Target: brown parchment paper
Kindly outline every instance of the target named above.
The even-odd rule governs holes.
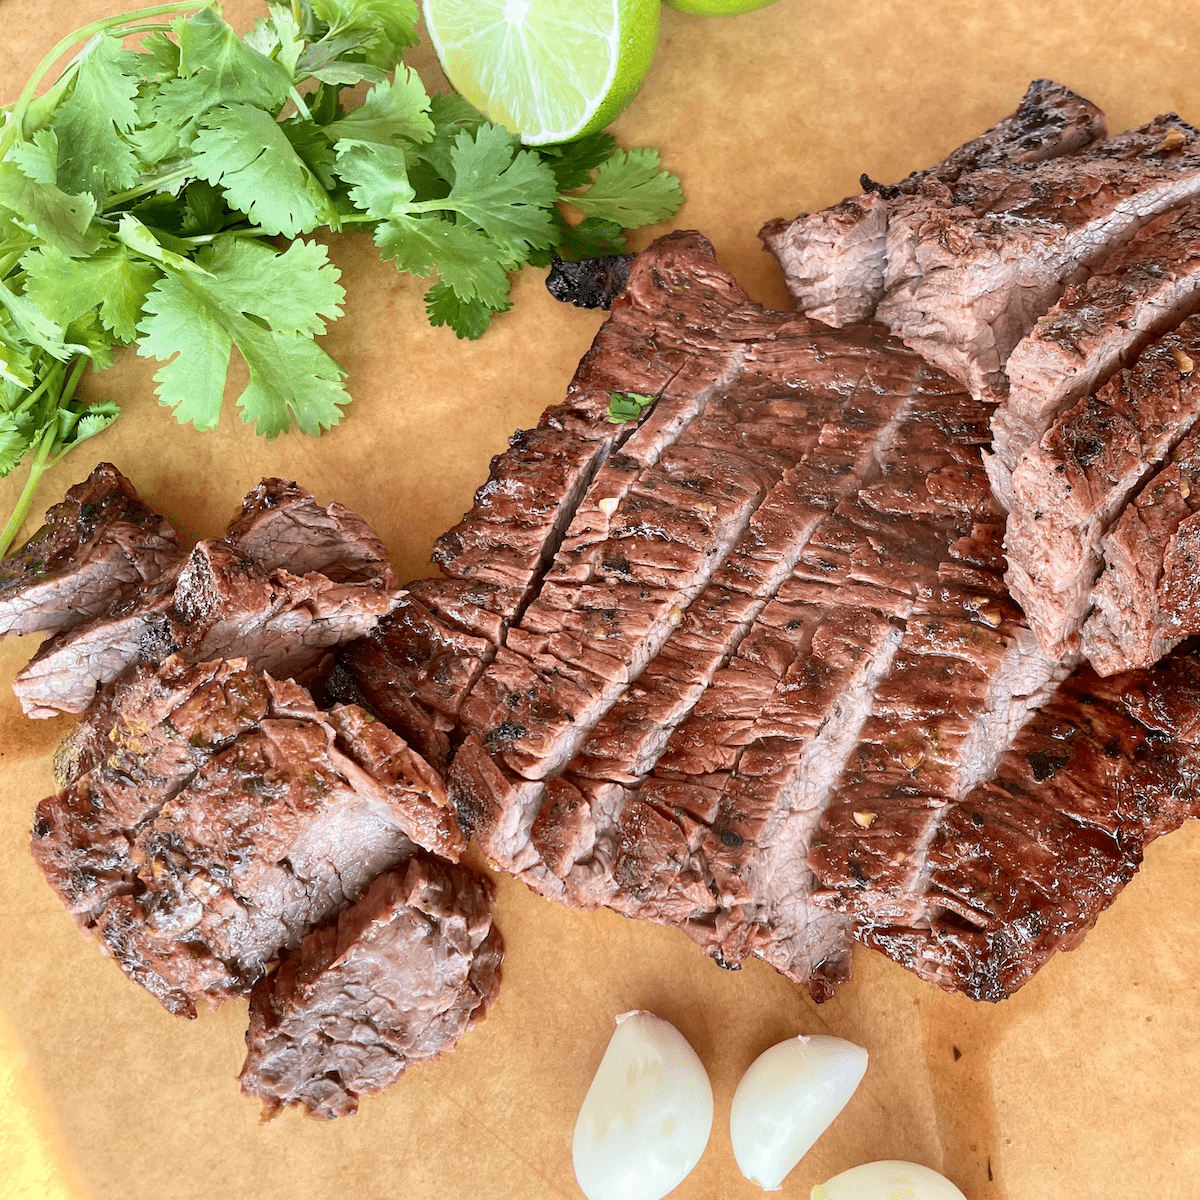
[[[761,963],[722,973],[675,930],[559,908],[502,877],[497,916],[508,946],[504,984],[492,1015],[441,1062],[417,1068],[351,1118],[325,1125],[289,1112],[267,1127],[237,1088],[246,1004],[232,1003],[191,1023],[169,1016],[83,938],[33,866],[27,847],[33,805],[53,788],[49,756],[67,721],[24,721],[6,685],[35,647],[28,639],[0,644],[0,1197],[190,1200],[215,1197],[333,1200],[555,1200],[579,1196],[569,1158],[574,1118],[619,1011],[644,1006],[677,1023],[709,1069],[717,1104],[713,1135],[699,1166],[674,1195],[691,1200],[734,1200],[759,1194],[736,1170],[728,1138],[728,1106],[741,1072],[768,1044],[799,1032],[834,1032],[868,1047],[871,1067],[847,1110],[784,1184],[783,1197],[807,1197],[814,1182],[870,1158],[911,1158],[947,1173],[971,1200],[1077,1200],[1140,1196],[1185,1200],[1200,1196],[1200,1021],[1197,1015],[1200,831],[1194,824],[1150,847],[1144,869],[1075,953],[1059,955],[1013,999],[994,1007],[944,995],[873,953],[858,953],[853,981],[822,1007]],[[1178,0],[987,0],[785,0],[735,19],[696,19],[664,7],[659,53],[643,92],[615,125],[623,145],[654,145],[683,180],[687,203],[673,225],[702,229],[752,296],[774,307],[788,306],[780,274],[755,237],[763,221],[821,207],[857,190],[861,171],[887,183],[930,163],[1012,110],[1032,77],[1053,76],[1102,105],[1115,132],[1171,109],[1200,124],[1197,9]],[[89,387],[124,404],[121,421],[48,474],[34,516],[103,458],[115,462],[188,539],[217,535],[247,489],[265,474],[284,475],[355,508],[376,525],[404,578],[425,574],[434,537],[459,517],[509,434],[558,399],[603,317],[551,301],[535,269],[515,281],[514,307],[476,344],[424,323],[424,286],[379,263],[367,237],[346,234],[329,242],[348,291],[346,312],[325,343],[346,368],[355,399],[341,427],[321,438],[257,439],[229,413],[217,433],[182,428],[153,398],[153,364],[129,355]],[[11,103],[38,59],[66,32],[120,8],[119,0],[0,0],[0,102]],[[258,0],[227,0],[225,14],[242,31],[264,10]],[[410,57],[432,87],[441,80],[426,43]],[[20,481],[0,484],[0,506],[8,511]]]

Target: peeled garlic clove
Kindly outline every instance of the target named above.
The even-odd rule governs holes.
[[[945,1177],[930,1169],[914,1163],[893,1160],[868,1163],[843,1172],[812,1189],[810,1200],[967,1200],[962,1192]]]
[[[729,1123],[735,1157],[742,1174],[768,1191],[779,1190],[783,1180],[846,1105],[866,1072],[868,1055],[864,1049],[840,1038],[822,1035],[800,1036],[777,1044],[762,1053],[746,1071],[734,1095]]]
[[[713,1091],[704,1067],[686,1039],[668,1022],[642,1010],[618,1015],[617,1026],[582,1105],[574,1131],[572,1151],[575,1176],[588,1200],[660,1200],[683,1180],[698,1162],[708,1141],[713,1115]]]

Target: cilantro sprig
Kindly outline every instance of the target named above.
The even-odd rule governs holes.
[[[415,0],[295,0],[272,6],[244,38],[225,22],[216,3],[156,6],[92,22],[50,50],[0,125],[0,476],[29,459],[29,479],[0,539],[5,554],[21,527],[44,469],[120,415],[116,403],[85,403],[77,393],[85,372],[109,366],[117,347],[131,345],[162,364],[155,375],[159,400],[182,422],[214,429],[234,352],[247,364],[249,381],[237,400],[242,421],[269,438],[293,427],[315,436],[338,422],[348,401],[342,368],[314,341],[341,312],[345,291],[323,245],[304,238],[318,230],[367,229],[385,259],[413,275],[433,277],[425,298],[428,320],[475,339],[509,303],[509,274],[527,263],[546,266],[555,255],[572,260],[624,251],[623,230],[672,217],[682,200],[678,180],[661,170],[653,149],[619,150],[606,132],[563,145],[527,148],[456,95],[432,96],[400,59],[416,38]],[[82,47],[43,96],[36,95],[56,60],[81,41]],[[367,86],[361,106],[348,109],[345,88]]]
[[[611,392],[607,420],[613,424],[622,424],[639,419],[645,409],[654,404],[658,397],[635,393],[623,393]]]

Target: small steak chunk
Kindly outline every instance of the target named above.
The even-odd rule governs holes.
[[[81,926],[95,930],[122,968],[173,1012],[194,1016],[196,1001],[217,1002],[249,990],[281,946],[295,946],[310,926],[355,901],[376,873],[412,855],[418,847],[456,860],[463,847],[438,775],[396,735],[355,707],[320,712],[303,689],[249,668],[244,659],[188,665],[174,655],[159,667],[139,667],[105,692],[59,753],[57,764],[63,790],[39,804],[34,825],[33,856]]]
[[[262,1098],[268,1118],[287,1105],[301,1105],[312,1115],[328,1119],[355,1113],[360,1096],[384,1090],[412,1064],[432,1060],[453,1048],[461,1035],[480,1021],[498,991],[503,950],[499,931],[492,926],[493,884],[476,870],[418,856],[376,878],[360,901],[308,934],[297,949],[284,952],[277,972],[263,977],[251,991],[247,1058],[240,1077],[244,1093]]]
[[[86,710],[97,689],[135,664],[158,662],[174,652],[193,662],[236,655],[280,678],[293,677],[309,682],[305,674],[320,664],[330,648],[365,634],[394,603],[395,580],[381,543],[364,521],[337,504],[320,509],[307,491],[277,480],[265,480],[248,498],[224,539],[201,542],[157,583],[78,626],[47,641],[19,675],[13,687],[27,715],[39,717]]]
[[[142,589],[175,567],[183,557],[172,526],[141,503],[132,484],[109,463],[100,463],[85,481],[69,489],[63,502],[46,511],[46,524],[20,549],[0,564],[0,636],[45,631],[66,631],[139,594]]]

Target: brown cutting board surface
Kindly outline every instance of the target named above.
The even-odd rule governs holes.
[[[569,1160],[572,1123],[619,1011],[644,1006],[677,1023],[709,1069],[717,1105],[713,1134],[700,1164],[674,1196],[728,1200],[759,1194],[736,1170],[728,1138],[728,1106],[741,1072],[769,1043],[800,1032],[836,1032],[869,1048],[868,1076],[842,1116],[785,1183],[782,1196],[807,1198],[812,1184],[864,1160],[907,1157],[945,1172],[971,1200],[1076,1200],[1128,1196],[1195,1198],[1200,1169],[1199,828],[1193,825],[1151,846],[1144,869],[1076,951],[1057,957],[1013,999],[995,1007],[945,995],[869,951],[856,955],[854,980],[823,1006],[758,961],[735,973],[720,972],[679,933],[612,915],[566,911],[501,878],[497,918],[508,944],[504,985],[492,1014],[443,1061],[413,1069],[390,1092],[364,1100],[358,1116],[325,1125],[289,1112],[269,1126],[237,1088],[246,1005],[234,1002],[191,1023],[169,1016],[83,938],[35,869],[26,848],[34,803],[53,790],[50,755],[68,722],[24,720],[6,685],[35,647],[30,639],[0,647],[0,1195],[172,1200],[225,1196],[325,1200],[579,1197]],[[1200,124],[1195,22],[1172,0],[1116,2],[785,0],[735,19],[697,19],[664,7],[659,53],[644,90],[615,126],[623,145],[653,145],[683,181],[687,202],[672,227],[700,229],[755,299],[786,308],[782,276],[755,236],[763,221],[821,207],[857,191],[860,172],[888,183],[933,162],[1013,109],[1032,77],[1055,77],[1103,106],[1115,132],[1171,109]],[[347,311],[325,342],[346,369],[355,401],[341,427],[318,440],[292,435],[265,443],[228,416],[215,434],[180,427],[153,397],[153,365],[131,355],[91,383],[92,393],[121,399],[122,420],[47,475],[36,514],[102,459],[114,461],[189,540],[216,535],[260,476],[283,475],[356,509],[376,525],[404,578],[425,574],[434,537],[457,520],[509,434],[558,400],[603,317],[555,303],[532,268],[515,281],[514,308],[475,344],[424,323],[423,284],[380,264],[368,237],[350,234],[329,240],[348,292]],[[119,9],[113,0],[0,0],[0,102],[11,104],[36,62],[68,31]],[[264,10],[256,0],[227,0],[226,17],[242,31]],[[409,56],[431,87],[441,82],[427,42]],[[0,485],[5,512],[19,490],[16,476]]]

